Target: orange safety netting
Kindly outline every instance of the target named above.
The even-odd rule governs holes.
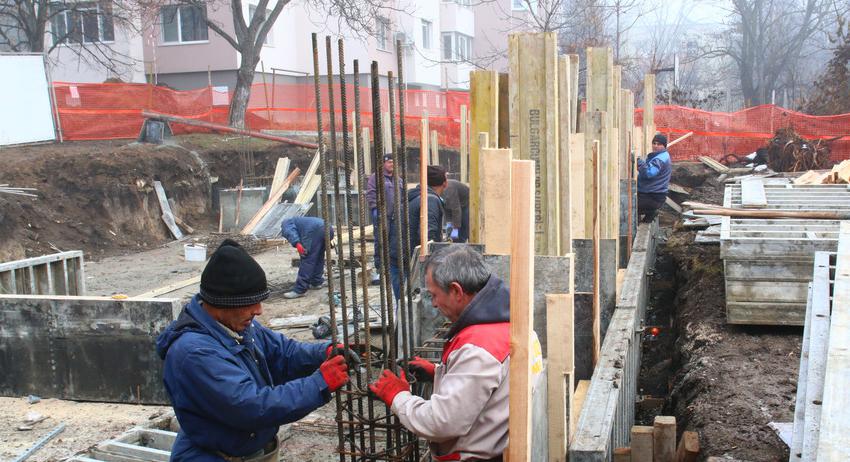
[[[781,128],[791,127],[802,137],[813,141],[822,140],[831,140],[831,159],[835,161],[850,158],[850,137],[835,139],[850,134],[850,114],[827,116],[813,116],[789,110],[773,105],[763,105],[731,113],[712,112],[678,106],[655,106],[655,122],[657,131],[667,134],[670,141],[692,130],[694,135],[670,148],[672,160],[694,160],[700,156],[708,156],[719,159],[729,154],[746,155],[761,147],[765,147],[776,131]],[[635,115],[635,124],[642,124],[642,110],[638,109]]]
[[[120,83],[84,84],[58,82],[54,84],[63,137],[68,140],[137,138],[143,122],[141,111],[145,110],[223,124],[227,124],[230,93],[210,87],[186,91],[178,91],[147,84],[124,84]],[[312,84],[254,84],[252,88],[246,119],[247,128],[254,130],[272,130],[316,132],[315,90]],[[406,138],[414,143],[420,138],[420,118],[427,112],[431,130],[437,131],[439,145],[457,149],[460,144],[460,106],[469,104],[469,93],[452,91],[408,90],[400,93],[405,96],[405,124]],[[372,102],[370,88],[360,87],[362,125],[372,128]],[[324,129],[328,130],[330,115],[328,88],[323,84],[321,96]],[[334,85],[334,111],[337,130],[342,129],[340,86]],[[354,110],[354,85],[346,85],[348,119]],[[175,133],[207,131],[201,128],[171,124]],[[388,91],[382,88],[380,102],[381,112],[388,111]],[[399,104],[396,91],[396,112]],[[354,123],[349,119],[349,131]]]
[[[143,122],[141,111],[146,110],[218,123],[226,125],[230,94],[210,87],[186,91],[178,91],[147,84],[124,84],[120,83],[82,84],[58,82],[54,84],[63,137],[70,140],[137,138]],[[777,129],[790,126],[805,139],[826,140],[850,134],[850,114],[831,116],[812,116],[770,105],[764,105],[730,113],[712,112],[676,106],[655,106],[655,121],[657,130],[668,135],[671,140],[690,131],[695,132],[693,136],[671,148],[673,160],[693,160],[702,155],[721,158],[728,154],[746,155],[765,145]],[[315,91],[312,84],[254,84],[252,89],[246,121],[248,129],[315,133],[316,128]],[[457,149],[460,145],[460,105],[469,105],[469,93],[453,91],[407,90],[395,93],[404,95],[406,136],[410,144],[417,145],[420,134],[420,119],[427,111],[431,130],[437,131],[439,146]],[[370,88],[360,86],[362,126],[372,128],[372,105]],[[850,138],[832,140],[832,160],[850,159]],[[335,123],[338,131],[342,128],[340,89],[339,84],[333,86]],[[329,96],[326,85],[322,85],[321,101],[324,128],[328,129],[330,118]],[[354,111],[354,86],[349,83],[346,87],[348,116]],[[171,124],[176,133],[206,131],[200,128]],[[388,111],[388,91],[382,88],[380,102],[381,112]],[[637,108],[634,122],[641,126],[643,110]]]

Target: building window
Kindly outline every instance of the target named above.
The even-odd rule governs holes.
[[[390,45],[389,42],[391,33],[390,30],[390,23],[388,18],[382,17],[378,17],[377,24],[377,35],[376,33],[377,47],[378,49],[386,51],[390,49]]]
[[[524,11],[528,9],[527,7],[526,0],[511,0],[512,4],[512,9],[515,10],[520,10]]]
[[[180,43],[204,41],[208,40],[208,27],[206,23],[206,8],[194,5],[170,5],[161,7],[162,38],[164,43]]]
[[[114,23],[111,2],[81,2],[74,4],[52,4],[51,8],[55,14],[51,20],[51,25],[54,41],[60,43],[81,43],[110,42],[114,41]]]
[[[269,30],[264,41],[264,45],[273,45],[273,27],[269,29]],[[248,19],[249,23],[252,21],[257,9],[257,5],[249,5],[249,17]],[[266,8],[266,14],[265,18],[269,17],[272,11],[272,10]]]
[[[431,49],[432,22],[430,21],[423,20],[421,20],[422,26],[422,49]]]
[[[442,33],[442,59],[445,61],[451,61],[454,59],[453,46],[453,33]]]

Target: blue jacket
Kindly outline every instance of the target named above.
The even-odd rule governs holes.
[[[233,456],[246,456],[258,451],[275,436],[280,425],[298,420],[329,401],[331,396],[326,383],[317,368],[326,358],[327,344],[309,344],[291,340],[262,326],[256,320],[242,333],[243,341],[239,342],[228,334],[201,306],[197,294],[183,309],[178,318],[159,335],[156,346],[158,354],[164,361],[164,382],[181,428],[173,447],[171,460],[224,461],[216,452],[221,452]]]
[[[324,238],[324,222],[321,218],[313,217],[294,217],[283,221],[281,231],[283,236],[293,247],[300,242],[308,254],[309,253],[314,239],[320,235]]]
[[[637,188],[639,193],[667,193],[672,171],[671,159],[669,154],[666,150],[658,153],[652,153],[647,156],[647,161],[638,160],[638,171]]]
[[[442,228],[444,209],[444,201],[431,187],[426,188],[428,210],[427,239],[436,242],[442,242]],[[421,191],[419,185],[417,187],[408,191],[409,221],[409,231],[410,239],[409,248],[412,256],[414,248],[420,244],[420,221],[421,199]],[[397,252],[394,245],[390,252]]]

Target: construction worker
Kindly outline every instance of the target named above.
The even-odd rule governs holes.
[[[425,265],[425,280],[433,305],[453,324],[448,332],[439,365],[417,357],[410,361],[409,368],[420,379],[433,380],[433,391],[429,400],[412,395],[403,369],[399,376],[385,369],[381,377],[369,386],[370,390],[386,403],[407,429],[418,436],[429,440],[432,457],[434,461],[500,461],[508,440],[508,382],[510,343],[510,295],[507,285],[488,270],[481,254],[464,244],[454,244],[435,251]],[[536,378],[542,371],[542,356],[539,342],[535,334],[532,346],[532,372]]]
[[[285,299],[294,299],[303,297],[308,289],[316,290],[325,286],[324,274],[325,250],[325,224],[322,219],[314,217],[295,217],[282,221],[281,232],[283,236],[297,251],[301,257],[296,283],[292,289],[284,294]],[[333,227],[329,229],[330,238],[333,239]]]
[[[447,238],[454,242],[467,242],[469,235],[469,186],[457,180],[449,179],[442,197],[445,204],[445,226]]]
[[[661,134],[656,134],[652,141],[652,153],[648,154],[646,161],[638,158],[638,176],[637,180],[638,214],[643,216],[642,222],[652,222],[655,218],[659,209],[663,206],[666,200],[672,171],[671,159],[667,149],[667,137]]]
[[[388,154],[383,156],[383,164],[382,168],[385,203],[385,210],[383,211],[387,216],[387,222],[390,232],[392,232],[395,218],[394,209],[396,197],[401,197],[403,179],[393,188],[393,178],[394,164],[392,156]],[[378,228],[377,177],[374,173],[368,177],[365,195],[375,235],[377,236]],[[379,283],[379,273],[382,266],[380,254],[380,239],[376,238],[374,241],[374,270],[371,274],[371,284],[375,285]]]
[[[444,204],[441,197],[447,186],[446,170],[439,166],[427,166],[427,182],[428,234],[427,239],[436,242],[442,242],[442,228]],[[420,245],[420,229],[421,189],[418,185],[407,192],[409,215],[409,231],[410,241],[408,246],[411,256],[416,246]],[[398,241],[400,237],[393,227],[390,231],[390,274],[393,291],[397,300],[400,296],[400,268],[404,265],[398,253]],[[405,278],[409,272],[409,268],[405,268]]]
[[[347,360],[358,357],[350,351],[333,348],[328,343],[312,344],[294,341],[259,324],[254,318],[263,312],[261,302],[269,296],[266,275],[257,262],[234,241],[226,239],[212,255],[201,276],[200,291],[184,307],[178,318],[159,335],[156,346],[158,354],[164,361],[164,384],[181,427],[172,449],[171,460],[234,462],[275,462],[279,460],[279,443],[276,436],[280,425],[298,420],[330,401],[332,393],[349,381]]]

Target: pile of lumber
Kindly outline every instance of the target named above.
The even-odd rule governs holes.
[[[7,184],[0,184],[0,193],[4,193],[8,194],[25,196],[32,197],[37,197],[37,195],[32,193],[38,190],[34,188],[28,188],[12,187]]]
[[[699,453],[699,438],[697,432],[687,431],[683,432],[681,439],[676,445],[676,421],[674,416],[656,416],[653,426],[633,426],[631,430],[631,447],[614,449],[613,461],[618,462],[630,461],[635,462],[683,462],[696,461]]]
[[[828,184],[845,184],[850,183],[850,160],[845,160],[840,163],[833,166],[831,170],[809,170],[793,181],[795,185]]]
[[[830,149],[828,142],[822,140],[812,141],[800,137],[791,127],[778,129],[775,135],[768,143],[768,155],[767,164],[769,168],[776,172],[798,172],[825,168],[829,163]]]

